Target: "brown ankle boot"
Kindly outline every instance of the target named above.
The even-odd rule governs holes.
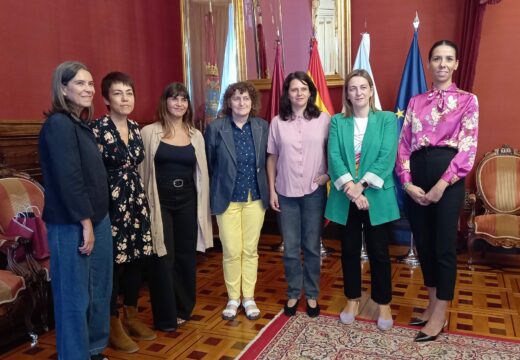
[[[157,338],[156,333],[143,323],[139,320],[137,308],[133,306],[124,306],[125,320],[125,325],[128,329],[130,335],[136,339],[141,340],[153,340]]]
[[[129,353],[133,353],[138,351],[139,349],[138,345],[130,338],[123,328],[122,324],[119,318],[115,316],[110,316],[110,329],[109,342],[111,347],[116,350],[122,352]]]

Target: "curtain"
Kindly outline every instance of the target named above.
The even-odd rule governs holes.
[[[502,0],[466,0],[464,9],[463,30],[459,57],[460,63],[457,73],[456,82],[461,89],[471,92],[474,82],[480,42],[484,15],[487,4],[493,5],[498,3]]]
[[[199,124],[204,121],[205,99],[205,69],[206,35],[204,29],[204,22],[205,16],[209,11],[208,1],[204,3],[189,1],[190,22],[189,26],[190,36],[190,52],[191,62],[190,66],[191,74],[191,94],[195,124]],[[216,41],[216,51],[217,63],[219,71],[223,68],[224,54],[228,29],[228,6],[230,2],[212,1],[212,9],[215,27]]]
[[[221,83],[220,104],[220,108],[222,108],[222,103],[223,95],[228,85],[229,85],[238,81],[237,72],[237,55],[236,51],[237,47],[236,42],[236,38],[234,30],[234,9],[232,4],[229,4],[228,25],[228,31],[225,50],[224,61],[223,65],[221,68]]]

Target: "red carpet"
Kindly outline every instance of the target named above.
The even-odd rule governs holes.
[[[238,357],[243,360],[258,359],[333,359],[337,360],[356,359],[436,359],[485,359],[516,360],[520,359],[520,342],[509,341],[493,338],[468,336],[457,333],[442,333],[435,342],[423,343],[414,343],[413,339],[418,329],[406,326],[396,326],[388,332],[381,332],[373,321],[360,320],[349,326],[341,324],[337,316],[323,315],[313,319],[309,318],[304,313],[298,312],[296,316],[289,318],[281,314],[274,318]]]

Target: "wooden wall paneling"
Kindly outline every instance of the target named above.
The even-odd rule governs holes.
[[[38,138],[42,122],[41,120],[5,120],[0,122],[0,162],[3,166],[26,172],[41,183],[42,178],[41,169],[39,164],[38,149]]]

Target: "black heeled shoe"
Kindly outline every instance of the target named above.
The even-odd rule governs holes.
[[[306,312],[309,317],[315,317],[319,316],[320,312],[320,307],[317,301],[316,300],[316,305],[315,307],[311,307],[309,304],[308,300],[306,301],[307,305]]]
[[[287,316],[294,316],[296,313],[299,302],[299,298],[292,307],[290,307],[288,305],[289,300],[288,299],[284,306],[284,314]]]
[[[419,331],[414,340],[414,342],[426,342],[435,341],[439,335],[443,332],[443,329],[442,329],[435,335],[428,335],[426,334],[421,331]]]
[[[410,326],[420,326],[422,327],[426,325],[428,321],[429,320],[422,320],[417,318],[413,318],[409,323]]]
[[[414,340],[414,342],[426,342],[435,341],[438,337],[444,330],[444,329],[447,325],[447,319],[439,332],[435,335],[428,335],[424,333],[421,331],[419,331]]]

